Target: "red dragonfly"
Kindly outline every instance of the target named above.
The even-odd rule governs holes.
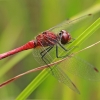
[[[81,19],[89,16],[92,14],[88,14],[88,15],[83,16],[74,20],[65,22],[52,28],[48,30],[43,32],[37,36],[35,40],[30,41],[24,45],[20,47],[15,49],[2,54],[0,54],[0,59],[1,59],[5,58],[9,56],[25,50],[32,49],[34,48],[34,56],[35,56],[39,57],[37,59],[41,59],[44,63],[44,64],[48,65],[48,66],[50,69],[53,76],[55,77],[61,82],[65,84],[70,88],[76,92],[79,93],[78,89],[77,88],[74,84],[65,73],[59,66],[61,66],[60,64],[55,66],[55,68],[51,68],[49,65],[49,63],[51,63],[53,59],[52,58],[50,54],[49,53],[55,46],[56,52],[56,57],[58,58],[62,58],[67,56],[68,55],[60,56],[59,57],[58,51],[58,47],[61,47],[65,52],[70,50],[69,48],[69,50],[64,47],[65,44],[67,44],[71,43],[73,39],[70,34],[70,33],[65,30],[60,30],[58,34],[55,34],[55,33],[51,31],[54,30],[58,28],[58,29],[62,27],[62,28],[67,24],[69,24],[79,19]],[[95,80],[97,77],[97,75],[96,75],[98,71],[95,67],[86,62],[79,58],[75,56],[70,58],[65,62],[67,62],[67,66],[64,66],[65,64],[63,65],[65,69],[68,70],[77,75],[79,75],[83,77],[91,80]],[[8,81],[1,84],[0,85],[1,88],[3,86],[14,80],[14,78],[13,78],[9,80]],[[72,65],[75,65],[78,64],[77,67]],[[69,67],[68,66],[71,66],[71,68]],[[36,60],[38,61],[40,60]],[[84,69],[84,73],[83,71]]]

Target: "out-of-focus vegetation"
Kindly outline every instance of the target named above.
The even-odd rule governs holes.
[[[99,18],[100,16],[100,4],[99,0],[93,1],[95,0],[75,0],[54,0],[56,1],[50,0],[40,0],[42,1],[34,0],[20,0],[22,1],[16,0],[8,0],[5,1],[0,1],[0,53],[2,53],[22,45],[28,41],[33,40],[36,35],[42,31],[46,30],[63,21],[79,14],[79,15],[83,15],[87,13],[93,13],[93,17],[90,19],[92,24],[97,18]],[[44,81],[35,90],[28,98],[29,99],[52,99],[67,100],[65,99],[72,100],[99,100],[100,98],[99,94],[100,90],[100,85],[99,87],[100,82],[94,82],[82,79],[72,75],[69,72],[69,76],[71,79],[76,85],[80,91],[82,93],[79,95],[77,94],[64,85],[60,83],[54,78],[50,76]],[[30,51],[25,51],[0,61],[0,83],[16,75],[33,68],[38,67],[37,63],[33,58],[32,54],[32,50],[28,50]],[[6,86],[0,89],[0,99],[15,99],[25,88],[40,72],[36,72],[25,76]],[[100,45],[98,45],[90,49],[79,54],[82,58],[86,59],[87,61],[91,63],[99,69],[100,64],[99,61],[100,55],[99,48],[100,50]],[[80,45],[80,49],[89,45],[99,40],[100,40],[99,34],[100,30],[97,30],[95,33]],[[73,34],[73,37],[76,38],[81,34],[81,32],[88,23],[88,20],[84,25],[83,29],[80,24],[77,24],[77,27],[74,27],[79,29],[79,31],[77,34]],[[76,30],[74,28],[70,28],[70,31]]]

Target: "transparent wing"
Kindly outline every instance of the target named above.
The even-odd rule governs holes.
[[[58,65],[61,66],[65,69],[63,70],[65,70],[72,73],[72,74],[77,75],[85,79],[91,80],[94,81],[100,80],[100,74],[97,68],[92,65],[91,64],[76,56],[72,56],[74,57],[69,57],[69,59],[67,59]]]
[[[56,33],[56,34],[60,32],[58,31],[65,30],[69,32],[71,31],[71,33],[73,29],[73,33],[75,31],[80,31],[81,32],[88,26],[90,22],[92,17],[91,14],[87,14],[87,15],[82,16],[78,18],[71,20],[66,20],[63,22],[49,29],[49,31],[52,31]],[[71,34],[73,34],[72,32]],[[82,27],[83,26],[85,27]]]
[[[44,50],[46,49],[42,48],[35,48],[37,49],[33,49],[33,55],[34,59],[38,62],[39,66],[44,65],[46,64],[42,61],[40,53]]]
[[[47,52],[46,48],[48,47],[44,48],[46,47],[42,47],[40,48],[34,49],[33,52],[34,59],[37,61],[40,66],[43,65],[45,65],[50,63],[54,60],[53,59],[50,55],[51,54],[47,53],[46,54],[43,59],[42,60],[41,51],[42,53],[43,51]],[[44,59],[46,61],[46,64],[43,60]]]
[[[58,81],[63,83],[69,87],[71,89],[76,92],[80,94],[79,90],[77,88],[74,84],[69,78],[67,75],[68,74],[64,74],[66,73],[61,69],[60,70],[59,66],[55,66],[52,70],[52,74]]]
[[[52,62],[54,58],[50,56],[56,52],[54,52],[54,48],[52,50],[48,51],[49,50],[48,48],[50,48],[50,46],[45,47],[41,44],[41,47],[38,47],[39,48],[33,49],[33,55],[35,60],[36,60],[40,65],[45,65],[45,64],[48,64]],[[45,56],[44,57],[42,57],[43,54],[45,54]],[[40,42],[41,43],[41,42]],[[53,52],[52,52],[53,51]],[[46,53],[46,54],[45,53]],[[44,60],[44,61],[43,61]]]
[[[52,67],[50,67],[48,66],[50,68],[50,72],[49,73],[51,73],[59,81],[63,83],[76,92],[79,93],[79,92],[76,86],[74,84],[68,77],[57,65],[55,67],[52,68]],[[34,57],[38,63],[43,65],[43,64],[48,64],[52,62],[55,59],[50,55],[50,53],[46,51],[48,49],[44,47],[38,48],[37,49],[34,49],[33,55],[34,55]],[[41,55],[40,55],[42,51],[44,51],[47,52],[46,55],[44,57],[45,62],[43,61],[43,59],[41,58]],[[52,52],[51,53],[52,55],[55,55],[55,54],[52,54]],[[45,62],[47,62],[45,63]],[[42,45],[42,44],[41,44]],[[53,52],[54,52],[54,51]]]

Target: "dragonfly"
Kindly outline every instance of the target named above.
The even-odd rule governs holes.
[[[65,71],[66,70],[67,70],[75,74],[87,79],[92,80],[96,80],[98,79],[98,75],[97,73],[99,72],[98,69],[89,63],[75,56],[69,57],[67,60],[63,61],[63,64],[61,63],[54,65],[56,66],[52,68],[50,64],[53,60],[53,59],[49,52],[54,48],[55,48],[55,52],[56,58],[60,58],[62,59],[68,55],[65,55],[59,56],[59,52],[58,52],[59,47],[63,49],[66,53],[67,52],[71,49],[66,49],[65,46],[73,42],[74,40],[71,36],[69,32],[63,29],[66,25],[69,25],[77,20],[82,19],[86,17],[92,16],[90,15],[92,14],[87,14],[87,15],[80,17],[70,21],[65,21],[62,23],[54,27],[49,29],[50,30],[45,31],[38,35],[37,35],[35,39],[28,42],[24,45],[15,49],[2,54],[0,54],[0,60],[12,55],[13,55],[19,52],[30,49],[34,49],[34,55],[36,59],[40,64],[43,63],[49,68],[52,75],[59,81],[63,83],[73,90],[78,93],[80,93],[76,86],[75,85],[70,79],[66,73]],[[19,75],[16,77],[12,78],[9,80],[1,84],[0,83],[0,87],[2,87],[16,79],[24,75],[25,73],[23,74]],[[39,70],[41,70],[47,67],[40,67],[38,68],[32,70],[34,71],[30,71],[26,72],[27,73],[33,72]],[[59,34],[54,34],[56,33],[52,32],[57,30],[60,30],[58,33]],[[63,69],[59,67],[62,66],[65,70],[63,70]],[[66,66],[65,64],[66,62]],[[38,60],[39,59],[41,60]]]

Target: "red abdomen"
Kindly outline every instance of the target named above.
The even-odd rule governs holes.
[[[35,47],[35,42],[33,41],[29,41],[29,42],[22,46],[7,52],[2,54],[0,54],[0,59],[2,59],[11,55],[15,54],[24,50],[31,49]]]

